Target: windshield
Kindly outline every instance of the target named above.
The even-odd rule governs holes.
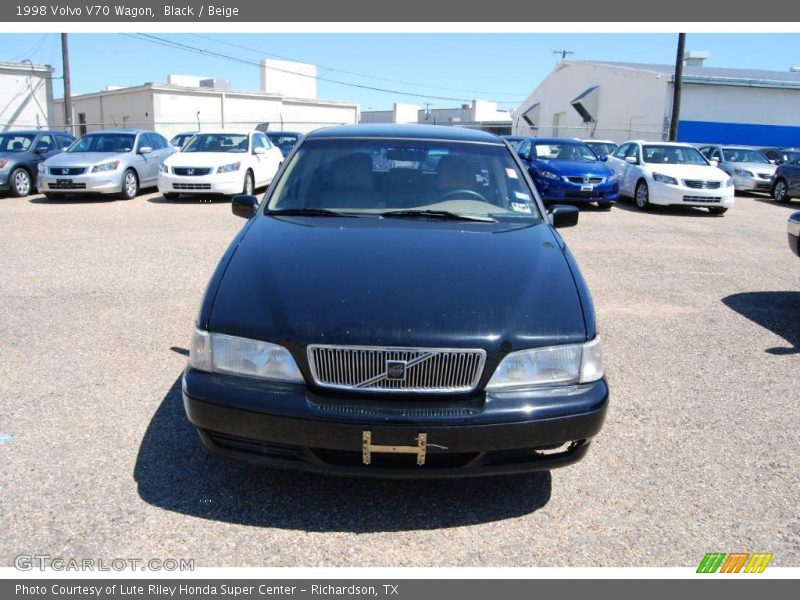
[[[707,166],[709,163],[696,148],[686,146],[654,145],[643,145],[643,160],[645,163],[666,164],[679,164]]]
[[[73,153],[100,152],[114,153],[129,152],[133,149],[135,141],[135,134],[103,133],[85,135],[75,142],[66,152]]]
[[[194,134],[188,133],[190,134],[179,134],[172,138],[170,142],[171,145],[180,148],[185,144],[187,140],[191,138]]]
[[[325,210],[365,215],[376,215],[394,211],[444,211],[458,215],[478,217],[489,217],[499,220],[515,219],[540,220],[540,214],[530,190],[512,155],[505,145],[401,139],[311,139],[302,144],[274,188],[268,207],[270,211],[293,210]]]
[[[182,148],[182,152],[219,152],[244,153],[249,150],[248,134],[221,134],[197,134]]]
[[[294,144],[298,141],[299,137],[295,135],[291,134],[266,134],[269,138],[275,145],[282,146],[290,146]]]
[[[587,145],[594,151],[597,156],[604,156],[608,155],[612,153],[616,150],[617,146],[615,144],[602,142],[587,142]]]
[[[599,160],[593,151],[584,143],[571,142],[563,143],[553,142],[551,143],[535,143],[533,147],[533,158],[544,160],[564,160],[584,162],[593,162]]]
[[[793,150],[791,151],[784,150],[782,153],[784,162],[794,162],[800,159],[800,150],[798,151]]]
[[[741,162],[764,163],[769,163],[768,159],[757,150],[744,148],[723,148],[724,157],[727,162]]]
[[[30,149],[32,143],[35,137],[34,135],[10,134],[0,135],[0,152],[24,152]]]

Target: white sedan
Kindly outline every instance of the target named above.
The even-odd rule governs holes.
[[[229,196],[242,193],[253,194],[256,189],[270,184],[283,160],[282,152],[271,143],[265,134],[255,131],[220,130],[195,134],[180,151],[165,160],[158,178],[158,188],[165,198],[173,199],[182,194],[197,194],[204,195],[217,194]]]
[[[608,159],[608,164],[619,177],[620,194],[634,198],[639,209],[646,210],[653,205],[673,205],[705,207],[714,214],[724,214],[734,203],[734,181],[727,173],[713,165],[695,148],[688,144],[665,142],[629,141],[621,145]]]

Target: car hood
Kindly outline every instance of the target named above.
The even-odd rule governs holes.
[[[488,352],[586,340],[586,326],[575,280],[561,245],[561,240],[548,225],[486,224],[360,218],[256,217],[242,238],[223,275],[207,321],[199,324],[212,331],[276,342],[304,354],[302,348],[311,343],[322,344],[484,348]]]
[[[646,166],[650,173],[657,173],[669,176],[678,179],[694,179],[712,181],[719,181],[723,182],[729,180],[729,175],[717,167],[709,165],[664,164],[652,163],[645,163]]]
[[[48,166],[67,167],[72,166],[83,166],[94,165],[116,160],[127,160],[131,153],[101,152],[89,152],[83,153],[77,152],[75,153],[63,152],[47,159],[45,162]]]
[[[532,161],[533,165],[538,168],[544,168],[562,176],[595,176],[606,177],[610,176],[613,172],[603,161],[596,161],[586,162],[582,161],[550,160],[537,160]]]
[[[179,167],[215,167],[243,161],[250,155],[248,153],[220,152],[176,152],[169,157],[165,162],[168,166]]]
[[[761,173],[774,174],[777,168],[777,165],[754,162],[731,162],[730,165],[735,168],[744,169],[756,173]]]

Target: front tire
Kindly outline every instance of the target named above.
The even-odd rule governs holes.
[[[772,191],[772,197],[776,203],[787,203],[791,199],[789,199],[786,181],[783,179],[779,179],[775,184]]]
[[[721,215],[725,214],[728,210],[728,208],[726,207],[709,207],[708,209],[710,213],[714,214]]]
[[[255,190],[254,177],[252,172],[248,170],[245,175],[244,183],[243,188],[243,194],[248,195],[254,195]]]
[[[10,175],[9,179],[11,192],[14,197],[23,197],[29,195],[33,188],[30,174],[23,168],[16,168]]]
[[[640,210],[645,211],[649,210],[651,207],[649,200],[649,189],[646,181],[640,180],[636,185],[634,198],[637,206]]]
[[[122,183],[122,188],[119,197],[124,200],[131,200],[137,196],[139,188],[139,181],[134,169],[129,169],[124,172]]]

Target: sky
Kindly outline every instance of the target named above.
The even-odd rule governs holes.
[[[393,102],[430,103],[431,108],[453,107],[473,99],[500,101],[500,107],[513,109],[523,101],[555,65],[554,51],[568,50],[572,59],[674,63],[678,34],[306,34],[282,34],[146,33],[160,39],[144,39],[138,34],[69,34],[73,94],[99,91],[108,84],[128,86],[151,82],[164,82],[169,73],[197,75],[230,80],[233,90],[257,90],[259,86],[259,58],[281,58],[313,63],[319,66],[318,98],[359,102],[362,110],[391,108]],[[800,34],[692,34],[687,35],[686,50],[705,50],[711,54],[706,66],[768,69],[782,71],[800,63]],[[56,78],[62,75],[59,33],[33,34],[0,34],[0,60],[25,60],[54,65]],[[63,96],[62,79],[54,80],[54,96]],[[210,55],[209,51],[228,56],[224,58]],[[366,90],[368,86],[390,91]]]

